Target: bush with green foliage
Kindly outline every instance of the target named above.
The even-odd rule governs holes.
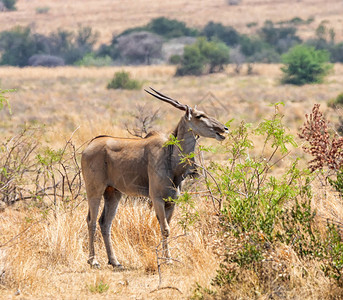
[[[2,65],[9,65],[22,67],[27,65],[29,58],[41,50],[39,46],[36,42],[34,37],[31,33],[30,28],[17,26],[13,29],[8,31],[4,31],[0,33],[0,49],[2,52],[0,63]]]
[[[269,49],[271,47],[263,41],[258,37],[250,37],[246,35],[242,35],[240,41],[240,47],[242,54],[243,54],[247,57],[251,57],[258,53],[259,53],[265,49]]]
[[[170,19],[163,17],[153,19],[147,26],[147,29],[152,32],[168,39],[173,38],[184,36],[197,36],[198,34],[197,30],[196,29],[187,27],[185,23],[174,19]]]
[[[183,55],[181,59],[181,63],[176,72],[176,76],[193,75],[200,75],[206,73],[210,73],[219,72],[223,70],[225,65],[229,64],[229,49],[224,43],[211,41],[210,42],[203,38],[199,38],[196,43],[185,47]]]
[[[254,298],[257,294],[262,296],[287,295],[273,293],[275,285],[284,293],[295,287],[288,273],[290,269],[289,262],[278,249],[289,249],[298,255],[299,259],[306,261],[320,262],[324,274],[334,280],[332,284],[343,285],[343,240],[336,226],[328,222],[325,232],[319,231],[317,213],[311,208],[312,194],[311,186],[314,176],[307,170],[301,170],[298,166],[298,159],[291,161],[281,176],[270,172],[290,153],[288,149],[296,146],[293,135],[288,134],[282,120],[282,115],[276,110],[273,118],[263,120],[256,128],[242,122],[238,128],[231,130],[231,137],[225,145],[225,152],[228,156],[226,164],[212,163],[208,171],[213,175],[207,181],[208,188],[217,206],[217,211],[221,232],[216,234],[216,239],[221,239],[221,245],[217,244],[220,257],[224,257],[217,272],[211,283],[211,289],[203,288],[199,285],[194,292],[193,299],[202,299],[206,298],[225,299],[233,295],[238,286],[245,286],[245,297]],[[258,148],[254,144],[255,139],[264,141],[263,146]],[[303,276],[309,276],[305,271]],[[258,279],[252,283],[253,278]]]
[[[81,59],[88,53],[93,52],[94,45],[97,41],[99,34],[98,32],[94,32],[92,28],[88,26],[82,27],[84,26],[79,26],[78,30],[75,34],[73,33],[67,34],[69,37],[69,41],[66,40],[67,44],[64,46],[68,46],[64,50],[64,54],[60,55],[56,53],[53,55],[62,56],[65,60],[67,64],[73,64],[77,61]],[[51,50],[54,51],[54,49]]]
[[[332,67],[329,63],[329,53],[324,50],[316,50],[315,48],[302,45],[298,45],[289,50],[290,51],[282,56],[282,60],[285,65],[281,69],[284,74],[282,81],[284,83],[299,85],[303,85],[309,83],[321,83]]]
[[[338,62],[343,63],[343,42],[336,44],[331,47],[330,49],[331,61],[334,62]]]
[[[169,61],[169,63],[173,65],[177,65],[181,63],[181,56],[176,54],[177,55],[174,55],[170,56]]]
[[[5,105],[7,105],[9,111],[11,114],[11,109],[9,101],[7,96],[6,95],[7,93],[15,91],[13,90],[2,90],[0,87],[0,111],[2,110]]]
[[[202,29],[202,34],[207,37],[208,40],[219,40],[223,42],[227,45],[230,46],[234,46],[238,44],[240,40],[240,35],[233,27],[229,26],[225,26],[220,23],[216,23],[211,21]]]
[[[288,51],[292,47],[297,44],[301,43],[301,39],[296,35],[297,28],[290,26],[277,26],[271,21],[266,21],[263,26],[259,31],[259,35],[262,40],[270,45],[279,53],[284,53]]]
[[[108,83],[107,88],[108,89],[121,89],[134,90],[141,89],[142,83],[136,80],[130,78],[130,74],[125,71],[115,72],[113,79]]]
[[[181,63],[178,67],[176,73],[177,76],[192,75],[196,75],[198,76],[202,74],[205,66],[205,62],[206,60],[205,58],[198,47],[194,45],[188,45],[190,46],[185,46],[184,51],[184,53],[181,59]]]
[[[6,8],[6,9],[14,11],[15,9],[16,11],[15,3],[16,5],[17,0],[0,0],[0,2],[2,2]]]
[[[114,38],[118,38],[121,36],[129,34],[133,32],[148,31],[159,35],[167,39],[180,37],[185,36],[198,36],[198,30],[194,28],[187,27],[185,23],[174,19],[169,19],[165,17],[160,17],[151,20],[147,25],[143,26],[136,27],[130,28],[124,31]]]
[[[5,65],[19,66],[22,67],[28,65],[29,58],[36,54],[47,54],[63,58],[66,64],[72,64],[81,59],[85,54],[93,52],[93,47],[97,40],[98,33],[93,31],[90,27],[79,27],[76,33],[60,29],[55,33],[45,36],[38,34],[33,34],[30,28],[17,26],[11,30],[0,32],[0,49],[2,52],[0,64]]]
[[[99,48],[96,53],[96,56],[104,57],[107,56],[111,57],[112,60],[115,60],[119,58],[120,56],[120,52],[118,48],[117,39],[116,41],[115,37],[109,45],[105,44],[102,44]]]

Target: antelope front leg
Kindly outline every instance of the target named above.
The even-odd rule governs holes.
[[[154,198],[152,201],[153,203],[157,218],[159,222],[161,230],[162,237],[162,241],[163,257],[167,258],[167,259],[171,258],[171,256],[168,247],[168,238],[170,234],[170,227],[169,227],[166,215],[165,207],[166,203],[163,199],[158,198]]]

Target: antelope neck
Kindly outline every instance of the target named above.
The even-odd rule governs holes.
[[[177,139],[178,140],[181,147],[181,149],[176,145],[172,145],[171,153],[171,159],[174,163],[179,164],[180,164],[180,160],[182,157],[182,155],[186,155],[192,153],[190,152],[194,152],[196,143],[196,139],[194,134],[188,125],[186,119],[185,121],[185,117],[182,117],[174,131],[172,133]],[[181,153],[181,158],[180,156]]]

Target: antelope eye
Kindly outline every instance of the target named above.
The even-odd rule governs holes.
[[[194,118],[200,119],[202,116],[203,115],[198,115]]]

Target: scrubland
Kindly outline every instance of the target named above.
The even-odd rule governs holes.
[[[210,21],[219,22],[223,24],[232,26],[240,32],[252,34],[257,29],[253,26],[247,28],[248,24],[258,23],[259,28],[267,19],[276,23],[290,20],[299,16],[305,21],[311,17],[315,20],[310,24],[300,26],[299,31],[302,38],[307,39],[312,37],[315,30],[322,21],[326,21],[336,31],[336,40],[342,40],[342,17],[343,6],[340,0],[325,1],[321,0],[292,0],[288,1],[260,0],[241,0],[239,5],[229,5],[227,0],[193,0],[189,1],[179,0],[171,2],[166,0],[160,1],[142,0],[117,2],[109,0],[88,1],[86,6],[82,0],[71,1],[35,0],[28,1],[20,0],[16,4],[18,11],[1,13],[0,26],[3,31],[12,28],[14,24],[25,26],[31,25],[38,33],[47,34],[54,32],[59,28],[75,31],[79,24],[90,26],[101,34],[99,39],[100,43],[109,43],[114,33],[118,34],[126,29],[147,24],[150,20],[161,16],[185,22],[191,27],[202,27]],[[43,14],[36,13],[38,8],[48,8],[48,12]]]
[[[49,199],[44,202],[29,199],[18,201],[0,212],[0,298],[47,299],[78,299],[83,298],[98,299],[183,299],[193,296],[197,283],[204,287],[209,287],[223,257],[215,253],[220,253],[219,221],[212,203],[209,198],[202,178],[195,180],[187,179],[186,188],[192,194],[199,217],[185,235],[180,220],[184,217],[182,209],[177,209],[171,228],[173,239],[171,243],[173,257],[178,260],[171,266],[161,266],[162,289],[157,290],[160,278],[157,270],[156,249],[160,241],[160,231],[153,209],[146,199],[123,198],[113,225],[113,243],[118,259],[125,267],[124,272],[114,272],[108,265],[105,251],[99,229],[96,238],[96,248],[101,264],[101,270],[91,269],[87,263],[88,247],[88,232],[86,222],[87,206],[83,186],[77,200],[70,198],[66,201]],[[332,128],[336,127],[341,111],[327,107],[327,102],[342,92],[343,80],[343,65],[336,64],[333,71],[323,84],[306,85],[301,87],[280,84],[280,65],[254,65],[252,75],[247,75],[244,68],[240,75],[235,74],[231,65],[223,73],[197,77],[174,77],[175,68],[171,66],[85,68],[67,67],[53,69],[39,68],[0,68],[1,89],[16,88],[15,92],[9,94],[12,115],[5,107],[0,114],[0,135],[2,142],[10,139],[26,125],[39,129],[36,140],[41,148],[61,149],[70,139],[76,146],[78,160],[85,142],[97,135],[129,136],[124,124],[132,122],[132,114],[138,105],[147,104],[152,111],[160,109],[160,117],[153,128],[167,133],[172,130],[181,116],[181,112],[149,96],[143,91],[106,90],[106,85],[116,71],[124,69],[134,78],[144,82],[143,87],[152,87],[180,101],[203,108],[224,123],[232,119],[231,129],[238,127],[241,122],[252,123],[254,127],[274,113],[273,103],[283,102],[285,106],[280,106],[287,132],[293,134],[298,145],[272,172],[283,174],[289,159],[300,158],[300,165],[305,167],[310,159],[301,149],[302,141],[296,136],[315,102],[319,103]],[[290,246],[276,245],[270,255],[270,269],[281,270],[287,274],[290,283],[288,290],[276,294],[277,278],[271,279],[269,290],[259,292],[255,288],[260,280],[254,272],[245,273],[250,284],[236,282],[228,297],[234,299],[256,298],[291,299],[340,299],[341,292],[331,279],[325,276],[318,263],[303,261]],[[317,212],[317,221],[324,228],[326,219],[343,222],[343,204],[341,198],[314,180],[312,206]],[[221,145],[215,141],[204,140],[204,144],[220,148],[217,154],[205,153],[206,165],[212,160],[222,164],[226,164],[227,154],[220,150]],[[263,147],[263,141],[253,140],[255,148]],[[229,241],[227,246],[234,248],[238,245]]]

